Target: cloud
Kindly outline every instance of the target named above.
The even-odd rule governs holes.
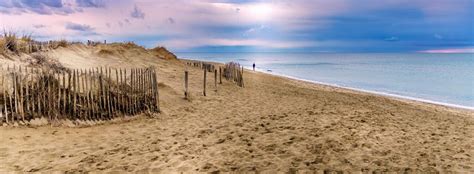
[[[85,24],[80,24],[69,22],[70,23],[66,23],[66,29],[70,30],[86,32],[90,32],[94,30],[95,29],[90,26]]]
[[[130,14],[132,18],[140,19],[144,19],[145,15],[145,13],[135,5],[134,8],[134,10],[130,13],[132,14]]]
[[[387,41],[392,42],[399,41],[399,38],[397,37],[392,36],[392,37],[385,38],[384,40]]]
[[[166,45],[172,48],[194,48],[204,46],[229,46],[234,47],[245,46],[262,47],[266,48],[285,49],[290,48],[305,47],[317,45],[317,43],[310,41],[283,41],[273,40],[251,39],[238,39],[216,38],[192,38],[188,39],[175,39],[163,41]]]
[[[425,53],[474,53],[474,48],[450,48],[446,49],[442,49],[426,50],[420,51],[418,52]]]
[[[455,4],[450,0],[390,0],[386,1],[366,0],[297,0],[287,1],[275,0],[271,1],[261,0],[201,0],[197,1],[171,0],[152,1],[148,0],[0,0],[0,26],[24,29],[32,29],[37,35],[64,38],[87,38],[82,36],[95,32],[102,34],[96,36],[99,40],[104,39],[117,41],[140,40],[150,38],[145,44],[170,44],[176,49],[214,45],[219,46],[287,48],[323,49],[333,51],[387,51],[403,51],[432,50],[448,48],[473,47],[472,23],[474,23],[470,9],[474,8],[473,0],[457,0]],[[37,29],[32,25],[40,22],[48,29]],[[73,21],[69,28],[64,27],[65,21]],[[146,38],[136,36],[147,34]],[[89,30],[89,33],[79,30]]]
[[[170,24],[174,24],[175,22],[176,21],[172,18],[170,17],[167,19]]]
[[[18,14],[27,13],[27,12],[40,14],[44,15],[55,14],[68,14],[73,12],[73,11],[69,6],[65,6],[62,1],[63,0],[4,0],[4,1],[0,3],[0,8],[2,8],[1,12],[7,14]]]
[[[27,6],[33,8],[48,7],[59,8],[63,7],[63,5],[62,0],[22,0],[20,1],[23,6]],[[21,3],[14,3],[19,5]]]
[[[37,29],[41,28],[45,28],[46,26],[47,25],[39,24],[37,25],[33,25],[33,27]]]
[[[50,15],[55,14],[62,15],[66,15],[78,12],[83,12],[82,8],[99,7],[104,7],[105,3],[101,0],[75,0],[75,3],[71,0],[2,0],[0,3],[0,13],[6,14],[10,14],[19,15],[25,13],[32,13],[44,15]]]
[[[433,36],[437,39],[443,39],[443,36],[439,34],[434,34]]]
[[[102,0],[76,0],[76,3],[78,7],[86,7],[101,8],[105,7],[105,2]]]
[[[266,27],[263,25],[259,25],[261,26],[251,28],[245,31],[243,35],[246,36],[257,33],[265,29]]]

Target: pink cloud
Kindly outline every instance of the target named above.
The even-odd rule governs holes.
[[[442,49],[426,50],[420,51],[418,52],[425,53],[474,53],[474,48],[453,48],[449,49]]]

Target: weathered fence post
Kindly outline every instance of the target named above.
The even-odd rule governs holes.
[[[153,111],[155,110],[153,102],[154,102],[154,97],[152,96],[153,90],[153,86],[151,82],[152,82],[152,74],[154,67],[152,66],[148,69],[147,78],[147,96],[150,96],[149,100],[148,98],[148,103],[149,111]]]
[[[100,94],[100,90],[97,83],[97,79],[98,79],[96,71],[93,68],[89,71],[91,71],[91,82],[93,90],[92,92],[91,90],[91,95],[93,108],[94,114],[93,114],[96,120],[99,120],[100,118],[100,97],[99,99]]]
[[[77,99],[77,88],[76,84],[77,78],[77,70],[73,70],[73,83],[72,85],[74,90],[72,91],[73,93],[73,119],[76,119],[77,107],[76,109]]]
[[[51,79],[50,71],[49,69],[44,77],[46,78],[46,90],[47,94],[46,99],[45,97],[47,103],[47,107],[44,108],[47,109],[47,113],[49,121],[53,120],[52,119],[52,114],[51,112],[53,108],[52,105],[52,99],[51,82],[52,84]]]
[[[125,67],[124,72],[124,78],[126,87],[125,90],[126,88],[125,92],[124,90],[126,98],[125,105],[126,110],[124,111],[128,114],[130,114],[130,102],[129,89],[130,89],[128,84],[127,83],[128,79],[127,81],[127,70]]]
[[[76,71],[78,71],[78,102],[80,107],[79,110],[79,118],[85,119],[84,110],[84,99],[83,95],[84,91],[83,71],[82,69]]]
[[[133,67],[131,70],[131,84],[130,82],[131,88],[131,96],[130,94],[131,100],[131,114],[134,115],[136,114],[135,104],[136,104],[135,92],[136,80],[135,76],[136,72],[135,74],[135,70]]]
[[[57,88],[56,101],[57,99],[56,108],[56,120],[58,120],[60,114],[61,108],[61,97],[62,99],[61,92],[61,73],[57,72],[59,73],[56,73],[57,82],[55,86]]]
[[[20,112],[22,119],[23,122],[25,122],[25,118],[24,105],[24,100],[23,102],[24,98],[23,90],[22,69],[20,65],[19,68],[19,76],[17,77],[19,82],[19,90],[20,90],[19,94],[20,100],[19,99]]]
[[[217,71],[218,70],[214,69],[214,75],[215,81],[214,79],[215,84],[214,82],[215,86],[215,91],[217,91]]]
[[[219,82],[220,80],[219,84],[222,84],[222,70],[220,66],[219,67]]]
[[[88,74],[88,70],[86,69],[84,69],[85,77],[84,75],[85,85],[85,97],[86,103],[85,101],[86,109],[85,113],[86,111],[87,118],[88,120],[92,120],[92,116],[90,100],[90,88],[89,84],[90,74]]]
[[[119,102],[118,104],[119,98],[119,82],[118,69],[114,68],[115,72],[116,81],[115,90],[116,91],[114,97],[114,104],[116,113],[120,111],[119,106]]]
[[[188,71],[185,71],[185,78],[184,76],[185,82],[185,94],[184,92],[185,96],[185,99],[188,99],[188,94],[189,96],[188,91]]]
[[[108,68],[106,65],[104,68],[104,72],[102,80],[103,81],[104,89],[105,108],[103,109],[106,109],[107,117],[107,119],[112,119],[112,111],[110,103],[110,84],[109,77]]]
[[[36,109],[35,104],[35,100],[33,92],[35,88],[35,83],[33,83],[33,76],[30,78],[32,81],[30,83],[29,87],[31,88],[30,90],[31,92],[29,104],[30,106],[30,111],[31,109],[30,113],[33,117],[34,119],[35,107]],[[32,76],[34,73],[34,69],[32,68],[30,68],[30,73]]]
[[[203,95],[206,96],[206,77],[207,73],[206,75],[207,71],[204,67],[204,71],[203,86]]]
[[[29,78],[30,76],[28,74],[28,69],[29,68],[25,67],[25,75],[26,81],[25,85],[26,91],[26,96],[25,98],[26,102],[25,100],[26,106],[26,111],[29,113],[31,113],[30,107],[29,86]]]
[[[244,87],[244,83],[243,76],[244,72],[244,68],[242,65],[241,76],[240,74],[241,82],[241,87]]]
[[[14,111],[13,106],[14,108],[13,104],[12,93],[9,92],[8,99],[9,97],[10,111],[11,121],[14,121]],[[8,74],[10,72],[10,68],[8,64],[7,69]],[[12,91],[13,93],[15,92],[13,91]]]
[[[65,114],[69,111],[70,114],[72,110],[72,105],[71,107],[72,101],[72,92],[71,88],[72,84],[71,78],[72,80],[71,71],[68,71],[67,74],[68,78],[67,78],[68,80],[67,85],[68,85],[66,89],[67,94],[67,98],[68,98],[66,102],[65,109],[64,107]],[[72,115],[69,115],[68,113],[68,118],[69,116],[72,120]]]
[[[160,110],[159,99],[159,91],[157,78],[157,74],[155,70],[156,69],[153,69],[153,73],[154,89],[154,94],[156,107],[158,112],[162,111]]]
[[[105,97],[105,92],[103,82],[103,69],[104,68],[100,67],[100,73],[99,71],[97,72],[99,79],[98,78],[100,91],[99,94],[100,103],[99,108],[100,118],[102,119],[104,118],[102,113],[105,109],[106,107],[105,102],[106,104],[105,100],[104,95]]]
[[[110,76],[111,72],[110,67],[109,68],[105,68],[105,69],[106,89],[107,104],[108,110],[109,119],[112,119],[113,117],[113,109],[111,101],[111,80]]]
[[[145,85],[144,87],[145,82],[144,75],[144,69],[142,68],[140,68],[139,74],[140,84],[139,82],[140,87],[139,85],[140,91],[140,103],[139,101],[140,106],[139,109],[140,107],[140,112],[141,114],[144,110],[143,106],[146,102],[144,93],[145,89],[144,91]]]
[[[120,81],[119,85],[120,83],[119,87],[118,85],[119,89],[121,89],[120,92],[120,103],[119,101],[120,105],[119,105],[121,109],[122,114],[123,113],[125,113],[124,102],[124,96],[125,88],[120,88],[120,87],[122,87],[121,85],[124,85],[123,76],[123,71],[121,67],[120,69]]]
[[[106,75],[105,73],[107,84],[106,82],[107,100],[108,111],[109,119],[112,119],[113,117],[113,109],[111,101],[111,78],[110,73],[111,75],[111,71],[110,66],[107,71],[107,68],[105,68]]]
[[[95,105],[97,102],[95,101],[94,92],[95,86],[95,82],[94,78],[93,69],[89,69],[88,73],[89,75],[89,80],[88,80],[90,84],[89,92],[90,98],[89,97],[90,101],[91,113],[91,118],[95,120],[97,120],[97,114],[96,116],[97,111]]]
[[[18,86],[17,81],[16,65],[15,67],[14,65],[13,71],[13,76],[12,76],[14,95],[15,111],[14,109],[15,113],[15,115],[11,118],[17,117],[17,121],[18,119],[18,114],[17,116],[18,112],[18,92],[17,87],[18,89],[17,84]]]
[[[2,74],[2,81],[3,93],[4,107],[4,111],[7,125],[9,123],[8,118],[8,114],[7,99],[6,94],[7,96],[7,91],[5,83],[5,74]],[[3,71],[3,65],[2,67],[2,73]]]

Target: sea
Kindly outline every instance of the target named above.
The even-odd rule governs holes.
[[[177,53],[178,58],[209,61],[224,63],[232,61],[239,63],[248,69],[252,69],[252,64],[256,63],[256,70],[267,73],[322,84],[329,85],[402,98],[474,110],[474,54],[470,53],[462,54],[411,53],[201,53]]]

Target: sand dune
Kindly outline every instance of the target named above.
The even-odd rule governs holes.
[[[191,100],[183,100],[183,78],[185,66],[182,62],[165,60],[148,53],[119,57],[100,55],[90,48],[78,47],[73,49],[60,49],[50,52],[50,56],[58,60],[65,66],[72,68],[91,67],[103,65],[125,67],[154,65],[157,69],[160,85],[160,102],[163,113],[149,116],[142,115],[126,120],[92,126],[72,127],[0,127],[0,172],[90,172],[147,172],[158,173],[181,172],[241,172],[256,171],[272,173],[277,172],[317,172],[338,171],[361,172],[451,172],[474,173],[474,112],[411,101],[396,99],[288,79],[245,70],[245,88],[241,88],[231,82],[226,81],[215,90],[212,72],[209,76],[207,97],[202,96],[202,71],[197,68],[190,68]]]

